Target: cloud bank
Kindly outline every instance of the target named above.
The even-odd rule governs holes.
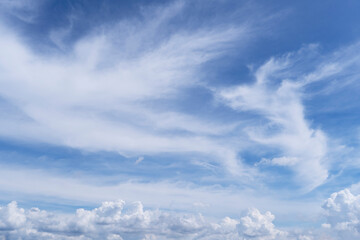
[[[262,215],[257,209],[250,209],[246,215],[239,219],[234,219],[226,217],[219,222],[212,222],[206,219],[200,214],[182,214],[158,210],[144,210],[143,205],[139,202],[135,202],[128,204],[121,200],[111,202],[103,202],[100,207],[91,210],[77,209],[75,214],[62,214],[41,210],[37,208],[32,208],[28,210],[18,207],[17,202],[12,202],[7,205],[0,208],[0,236],[7,240],[20,239],[93,239],[166,239],[221,239],[230,240],[241,239],[245,240],[256,239],[254,240],[296,239],[303,240],[312,238],[304,238],[304,235],[295,236],[294,234],[276,229],[273,223],[274,217],[269,211]]]
[[[273,223],[275,216],[270,212],[261,213],[257,208],[249,209],[246,214],[236,219],[227,217],[218,222],[211,221],[200,214],[175,212],[156,209],[145,209],[141,202],[126,203],[122,200],[103,202],[99,207],[89,210],[80,208],[76,210],[74,214],[68,214],[45,211],[38,208],[23,209],[14,201],[0,208],[0,238],[8,240],[17,239],[85,239],[160,239],[196,239],[209,240],[214,239],[236,240],[308,240],[321,239],[325,240],[358,239],[360,235],[360,195],[354,195],[347,189],[332,194],[322,206],[325,221],[322,225],[322,229],[277,229]]]

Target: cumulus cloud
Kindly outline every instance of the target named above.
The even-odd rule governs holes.
[[[277,239],[285,239],[287,233],[279,230],[275,228],[274,224],[272,223],[275,217],[269,212],[264,213],[266,214],[261,214],[259,210],[255,209],[251,209],[246,216],[242,217],[238,226],[239,235],[242,236],[242,239],[266,240]]]
[[[100,207],[91,210],[77,209],[74,214],[63,214],[45,211],[38,208],[24,209],[19,207],[14,201],[5,206],[0,207],[0,239],[12,240],[17,239],[61,239],[65,240],[78,239],[88,240],[92,239],[123,240],[148,240],[152,239],[159,240],[173,239],[196,240],[216,240],[220,239],[229,240],[283,240],[312,240],[312,236],[301,233],[288,232],[277,229],[273,224],[274,216],[269,212],[262,214],[258,209],[250,209],[246,215],[238,219],[226,217],[217,222],[211,221],[200,214],[178,213],[160,210],[145,210],[141,202],[126,203],[122,200],[103,202]]]
[[[103,202],[101,206],[91,210],[77,209],[75,214],[67,215],[52,213],[37,208],[33,208],[26,210],[18,207],[16,202],[12,202],[7,205],[0,208],[0,237],[7,239],[89,239],[229,239],[238,239],[237,227],[240,221],[227,217],[218,223],[210,222],[199,214],[181,214],[156,210],[144,210],[143,205],[139,202],[128,204],[121,200],[112,202]],[[255,215],[255,221],[248,221],[246,217],[242,219],[240,225],[246,232],[247,236],[262,236],[255,239],[271,239],[281,233],[270,222],[274,219],[270,213],[262,215],[256,210],[249,214],[252,219]]]
[[[44,211],[37,208],[25,209],[18,207],[17,202],[12,202],[5,206],[0,206],[0,239],[10,240],[16,239],[101,239],[194,239],[213,240],[217,239],[238,240],[280,240],[347,239],[358,239],[360,235],[360,195],[353,195],[350,190],[346,189],[332,194],[325,202],[322,207],[327,221],[321,226],[324,228],[310,231],[303,229],[290,229],[284,230],[277,228],[274,224],[275,216],[269,211],[263,213],[253,207],[244,215],[237,218],[226,217],[219,221],[210,220],[200,214],[167,211],[156,209],[146,209],[141,202],[135,202],[127,203],[122,200],[103,202],[99,207],[92,209],[77,209],[74,214],[68,214]]]
[[[152,239],[159,240],[172,239],[215,240],[219,239],[232,240],[308,240],[319,239],[323,240],[358,239],[360,234],[360,196],[355,196],[346,188],[331,195],[322,206],[325,212],[326,222],[322,225],[324,230],[318,229],[308,230],[292,229],[282,230],[277,228],[273,223],[275,216],[269,211],[262,213],[256,208],[249,209],[245,215],[235,218],[226,217],[219,221],[211,221],[199,213],[185,213],[153,209],[145,209],[141,202],[126,203],[122,200],[103,202],[99,207],[92,209],[78,209],[73,213],[62,213],[45,211],[35,207],[30,209],[23,209],[14,201],[4,206],[0,206],[0,239],[12,240],[19,239],[61,239],[65,240],[78,239],[139,240]]]
[[[327,222],[323,224],[323,228],[332,230],[334,233],[338,235],[339,239],[359,239],[360,235],[360,195],[353,195],[348,188],[341,191],[333,193],[325,202],[322,206],[325,212],[326,221]]]

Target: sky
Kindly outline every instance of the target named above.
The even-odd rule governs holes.
[[[127,1],[93,0],[0,0],[0,240],[25,239],[72,239],[143,240],[182,239],[269,240],[360,239],[360,234],[360,43],[360,2],[355,0],[304,1],[224,0]]]

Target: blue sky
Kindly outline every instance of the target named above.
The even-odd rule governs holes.
[[[90,1],[0,0],[0,204],[0,227],[14,229],[18,232],[4,232],[5,239],[32,239],[24,229],[35,224],[29,208],[38,207],[46,211],[69,216],[80,208],[102,220],[107,208],[122,212],[125,202],[136,208],[123,218],[129,220],[134,212],[160,221],[156,211],[164,211],[164,216],[188,214],[201,217],[181,218],[178,222],[190,222],[191,227],[202,226],[203,232],[180,225],[164,232],[147,229],[116,232],[98,227],[96,220],[92,230],[75,230],[67,225],[62,229],[42,231],[35,229],[37,239],[66,239],[66,235],[95,240],[105,232],[108,239],[236,239],[309,239],[334,236],[358,239],[359,234],[354,218],[347,221],[348,228],[339,230],[343,217],[342,204],[360,205],[358,181],[359,174],[360,112],[359,82],[360,48],[359,1]],[[1,211],[24,213],[24,221],[18,224],[2,218]],[[216,222],[227,216],[217,229],[203,223],[202,216]],[[260,221],[264,229],[251,226],[248,222]],[[360,210],[352,214],[360,219]]]

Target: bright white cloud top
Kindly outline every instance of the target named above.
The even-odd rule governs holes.
[[[359,184],[360,68],[360,31],[357,1],[341,2],[334,1],[326,5],[305,1],[300,3],[251,1],[147,1],[115,3],[111,1],[16,1],[0,0],[0,239],[260,239],[359,239]]]

